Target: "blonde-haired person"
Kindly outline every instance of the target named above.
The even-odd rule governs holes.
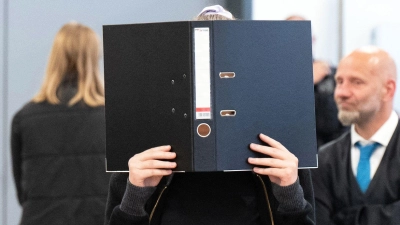
[[[19,203],[22,207],[22,216],[20,224],[102,224],[104,220],[104,210],[106,201],[109,176],[105,172],[104,163],[105,149],[104,91],[99,74],[98,62],[100,57],[100,49],[98,37],[94,31],[88,27],[75,22],[71,22],[62,26],[55,38],[50,55],[43,84],[37,95],[17,112],[13,119],[11,135],[11,143],[13,170]]]
[[[260,135],[260,139],[271,147],[255,144],[250,144],[250,149],[269,156],[265,158],[251,158],[247,159],[249,163],[255,166],[254,171],[234,172],[225,173],[219,172],[172,173],[171,169],[176,167],[175,158],[180,156],[171,151],[171,146],[161,146],[152,148],[135,155],[128,161],[129,173],[114,173],[110,180],[109,195],[106,212],[107,220],[105,224],[115,225],[142,224],[171,224],[175,225],[220,224],[238,225],[275,224],[295,225],[306,224],[314,224],[313,194],[310,170],[298,170],[297,158],[278,142],[264,135]],[[206,7],[194,20],[234,20],[232,14],[219,5]],[[257,166],[270,168],[263,169]]]
[[[98,63],[100,56],[99,41],[95,32],[88,27],[75,22],[71,22],[63,26],[58,33],[54,41],[47,67],[45,79],[39,92],[32,101],[36,103],[45,102],[52,104],[59,104],[60,100],[57,91],[65,82],[70,83],[77,87],[77,91],[72,98],[68,102],[69,107],[80,101],[82,101],[89,106],[94,107],[104,105],[104,90],[99,75],[99,67]]]

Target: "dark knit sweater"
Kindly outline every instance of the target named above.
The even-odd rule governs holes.
[[[283,188],[272,184],[267,177],[258,177],[250,172],[224,173],[220,172],[206,173],[176,173],[157,203],[158,198],[167,181],[165,178],[158,187],[148,188],[136,187],[127,182],[128,173],[117,173],[113,175],[110,181],[109,195],[106,214],[109,224],[149,224],[150,215],[152,224],[271,224],[270,215],[263,186],[265,183],[275,224],[314,224],[313,194],[309,171],[302,169],[299,173],[299,179],[295,184]],[[154,214],[151,213],[155,205],[157,205]]]

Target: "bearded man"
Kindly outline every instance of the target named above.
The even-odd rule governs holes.
[[[390,55],[383,50],[373,46],[367,46],[354,51],[340,61],[335,78],[337,84],[334,96],[339,111],[338,118],[345,125],[351,125],[350,130],[337,139],[323,146],[319,152],[319,168],[312,171],[315,192],[317,224],[329,225],[336,224],[344,225],[348,224],[355,225],[378,225],[400,224],[400,131],[399,118],[393,108],[393,100],[396,87],[396,65]]]

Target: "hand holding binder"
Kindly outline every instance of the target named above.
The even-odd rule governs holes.
[[[253,171],[261,175],[268,175],[271,181],[281,186],[288,186],[296,182],[298,175],[298,158],[284,147],[281,143],[263,134],[258,135],[262,141],[270,145],[271,147],[261,145],[252,143],[250,146],[250,149],[257,152],[270,156],[272,158],[249,158],[248,162],[256,166],[263,166],[261,167],[254,167]]]
[[[169,175],[172,173],[172,169],[178,165],[174,162],[166,161],[163,160],[171,160],[176,158],[176,152],[170,152],[172,146],[166,145],[168,146],[161,146],[149,149],[133,156],[128,162],[129,170],[129,181],[134,185],[140,187],[153,186],[157,186],[163,176]]]
[[[298,160],[296,156],[291,153],[281,144],[277,141],[263,134],[258,135],[262,141],[271,146],[272,147],[251,143],[249,149],[271,157],[265,158],[249,158],[248,163],[255,165],[254,172],[263,175],[268,175],[271,181],[281,186],[287,186],[296,182],[298,175]],[[153,186],[157,186],[163,176],[169,175],[172,173],[172,169],[177,167],[176,162],[164,161],[165,160],[172,160],[176,158],[176,152],[170,152],[171,146],[167,145],[152,148],[135,155],[128,161],[129,171],[129,181],[134,185],[140,187]],[[267,168],[261,168],[256,166],[269,167]]]

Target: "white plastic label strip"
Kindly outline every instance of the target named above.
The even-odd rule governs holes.
[[[196,119],[211,119],[211,99],[210,66],[210,43],[209,30],[208,26],[203,28],[194,28],[194,53],[195,93]]]

